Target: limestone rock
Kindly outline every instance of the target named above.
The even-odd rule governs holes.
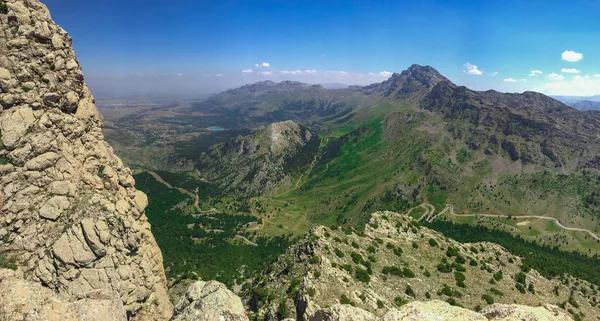
[[[375,321],[376,317],[372,313],[350,305],[342,304],[337,304],[328,308],[318,309],[313,316],[310,317],[309,321]]]
[[[52,220],[56,220],[70,205],[69,201],[66,197],[62,196],[57,196],[52,198],[40,208],[39,215],[44,218]]]
[[[241,299],[228,289],[221,283],[214,281],[205,282],[199,281],[190,285],[185,294],[179,301],[175,309],[175,317],[171,320],[176,321],[199,320],[243,321],[248,319],[245,314]]]
[[[85,298],[71,302],[66,302],[49,289],[37,283],[26,281],[19,277],[16,272],[0,268],[0,320],[35,320],[58,321],[77,321],[81,320],[98,321],[127,321],[126,312],[121,301],[116,297],[111,299],[103,298]]]
[[[0,254],[15,259],[23,282],[40,287],[45,301],[37,297],[23,298],[25,305],[14,304],[2,305],[0,318],[23,319],[22,311],[32,311],[41,315],[58,311],[53,296],[59,299],[65,319],[109,319],[109,313],[100,312],[114,307],[113,302],[120,302],[121,315],[131,320],[167,320],[172,316],[173,307],[168,298],[161,253],[152,234],[143,210],[148,199],[135,189],[131,172],[114,153],[104,140],[102,132],[102,118],[86,85],[69,34],[53,22],[47,7],[37,0],[3,0],[9,12],[0,14],[0,129],[1,136],[0,153],[10,164],[0,165]],[[27,308],[26,300],[39,300],[33,303],[47,304],[48,308],[34,306]],[[93,316],[81,317],[83,310],[96,311]],[[94,302],[101,292],[104,301]]]
[[[452,320],[487,321],[487,318],[473,311],[458,307],[452,306],[446,302],[434,300],[427,302],[412,302],[398,309],[392,310],[385,314],[381,319],[381,321],[395,321],[404,320],[408,321],[429,320]]]
[[[537,320],[560,321],[571,321],[572,319],[570,316],[563,312],[556,306],[550,305],[546,305],[538,307],[533,307],[518,305],[495,304],[484,308],[481,312],[482,315],[489,320],[500,320],[504,321],[517,320]]]

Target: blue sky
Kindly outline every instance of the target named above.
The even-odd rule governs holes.
[[[384,80],[392,72],[400,72],[413,63],[432,66],[456,83],[480,90],[487,89],[516,92],[534,90],[551,94],[584,95],[600,94],[600,24],[597,16],[600,11],[600,2],[593,0],[568,2],[558,1],[341,1],[286,0],[271,1],[113,0],[46,0],[54,19],[72,35],[76,51],[92,88],[131,90],[149,89],[155,90],[213,91],[266,79],[278,80],[289,79],[317,83],[365,84]]]

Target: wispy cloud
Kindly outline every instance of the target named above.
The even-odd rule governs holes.
[[[568,73],[577,74],[581,72],[577,69],[573,68],[562,68],[561,71],[563,73]]]
[[[546,83],[540,88],[536,88],[534,89],[548,94],[555,95],[586,96],[596,95],[599,94],[600,82],[600,77],[575,75],[567,79],[561,75],[557,75],[563,77]]]
[[[260,73],[263,75],[271,75],[274,73],[271,71],[264,71]]]
[[[548,75],[548,79],[554,81],[560,81],[564,79],[564,76],[556,73],[552,73]]]
[[[381,71],[379,74],[383,77],[387,78],[392,77],[390,76],[394,73],[386,71]]]
[[[490,75],[494,76],[498,75],[498,72],[494,72]]]
[[[507,78],[502,81],[507,82],[524,82],[527,80],[525,79],[517,79],[511,78]]]
[[[568,50],[567,50],[562,53],[562,60],[564,60],[570,62],[576,62],[582,59],[583,59],[583,54],[574,51]]]
[[[224,76],[223,75],[218,73],[216,74],[215,75],[215,76],[220,77]]]
[[[464,68],[463,72],[470,75],[481,75],[484,73],[480,70],[479,70],[477,66],[473,64],[471,64],[467,62],[463,65],[465,69]]]
[[[253,69],[246,69],[242,70],[242,73],[252,73],[253,71]]]
[[[539,75],[543,74],[543,72],[539,70],[531,70],[531,72],[529,74],[530,77],[537,77]]]

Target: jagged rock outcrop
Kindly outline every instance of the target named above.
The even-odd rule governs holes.
[[[569,321],[573,319],[559,310],[558,307],[548,305],[540,307],[533,307],[518,305],[507,305],[497,304],[487,307],[479,313],[461,307],[453,306],[446,302],[435,300],[425,302],[415,301],[396,309],[389,310],[384,316],[378,318],[369,312],[353,306],[337,304],[328,308],[318,309],[309,321],[393,321],[448,320],[483,321],[495,320],[510,321],[537,321],[541,320],[550,321]]]
[[[323,309],[341,304],[351,304],[380,318],[392,309],[399,307],[414,306],[419,316],[423,313],[441,314],[444,309],[435,309],[433,305],[405,305],[409,302],[437,300],[464,307],[470,311],[483,310],[481,314],[490,319],[492,315],[504,315],[508,318],[558,311],[593,317],[600,316],[597,309],[596,286],[586,281],[565,276],[548,279],[533,269],[523,273],[521,258],[513,255],[497,244],[489,243],[460,243],[422,225],[407,215],[386,211],[373,213],[363,233],[340,228],[313,227],[307,235],[273,263],[254,281],[254,289],[246,298],[251,309],[256,312],[260,320],[274,320],[282,310],[300,320],[336,320],[334,311]],[[560,304],[561,308],[555,307],[548,309],[548,304]],[[511,306],[514,302],[524,306]],[[451,309],[449,313],[463,311]],[[527,308],[539,305],[544,308]],[[509,304],[504,306],[493,303]]]
[[[185,294],[179,301],[175,309],[175,315],[172,321],[203,320],[238,321],[248,321],[240,298],[232,292],[226,288],[224,284],[214,281],[205,282],[199,281],[190,285]]]
[[[0,269],[0,320],[35,320],[68,321],[84,320],[95,321],[127,321],[126,313],[121,300],[116,296],[88,298],[69,302],[57,297],[56,293],[38,283],[24,280],[15,272],[5,269]]]
[[[104,140],[101,130],[102,120],[84,80],[80,66],[71,46],[71,37],[53,22],[47,8],[37,0],[5,0],[7,10],[0,15],[0,256],[14,259],[25,280],[45,286],[35,301],[58,300],[71,309],[89,298],[107,298],[109,303],[116,299],[121,302],[128,317],[135,320],[166,320],[172,315],[172,306],[168,299],[161,253],[151,233],[144,211],[147,201],[146,196],[135,189],[131,173]],[[17,277],[2,279],[3,287],[26,286]],[[57,293],[56,299],[48,299],[51,293]]]
[[[248,136],[238,138],[212,146],[208,151],[201,156],[198,166],[201,172],[209,181],[214,182],[225,191],[242,193],[248,195],[258,195],[266,192],[281,184],[293,173],[309,166],[318,151],[319,143],[319,138],[304,127],[289,119],[288,121],[273,123],[264,129]]]

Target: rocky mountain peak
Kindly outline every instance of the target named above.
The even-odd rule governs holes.
[[[421,98],[431,90],[436,85],[441,82],[449,81],[446,77],[442,76],[439,72],[430,66],[423,66],[414,64],[400,73],[394,73],[389,79],[384,82],[363,87],[363,92],[370,94],[376,93],[385,97],[406,99],[413,100],[417,100]]]
[[[101,130],[102,120],[84,80],[80,65],[71,46],[71,37],[53,22],[46,6],[36,0],[5,0],[6,10],[0,14],[0,219],[0,258],[14,262],[17,273],[0,281],[5,286],[44,287],[39,302],[58,300],[78,309],[104,309],[107,304],[117,310],[122,309],[131,320],[166,320],[172,315],[172,305],[168,299],[161,252],[152,235],[144,211],[148,201],[145,194],[135,189],[130,169],[125,166],[105,141]],[[61,315],[60,306],[37,306],[33,296],[29,305],[18,305],[19,296],[2,296],[0,306],[16,306],[17,310],[2,312],[1,316],[20,320],[24,314]],[[107,299],[104,303],[94,300],[99,298]],[[102,316],[100,311],[91,314]]]
[[[272,154],[277,155],[284,153],[289,147],[300,147],[306,145],[313,137],[312,133],[294,121],[288,120],[282,122],[272,123],[266,128],[267,136],[269,139],[269,149]]]

